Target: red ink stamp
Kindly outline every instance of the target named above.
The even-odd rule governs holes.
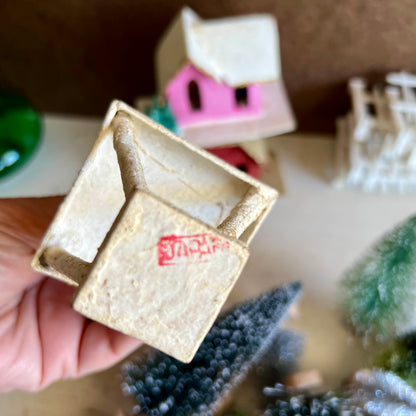
[[[173,235],[162,237],[157,244],[158,248],[158,264],[161,266],[173,265],[185,263],[208,262],[210,256],[219,251],[229,250],[229,242],[217,236],[210,233],[205,233],[186,236],[179,236]]]

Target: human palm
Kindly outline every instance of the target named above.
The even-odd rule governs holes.
[[[38,390],[59,379],[76,377],[111,366],[139,346],[140,342],[81,316],[70,307],[70,300],[74,289],[58,281],[43,276],[30,269],[30,262],[41,239],[62,198],[0,199],[0,391],[7,391],[15,389],[30,390]]]

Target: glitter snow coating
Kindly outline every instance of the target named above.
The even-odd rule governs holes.
[[[416,391],[411,388],[407,383],[395,374],[378,369],[371,370],[363,370],[356,373],[353,388],[353,399],[357,405],[360,405],[369,415],[382,416],[416,416]]]
[[[300,283],[294,283],[269,292],[255,299],[250,300],[236,307],[218,319],[206,337],[192,362],[188,364],[182,363],[160,352],[153,353],[145,359],[127,364],[124,369],[125,379],[123,387],[126,392],[135,396],[138,404],[135,409],[136,413],[142,412],[152,416],[166,415],[167,416],[212,415],[219,403],[244,376],[251,367],[262,355],[279,332],[279,324],[286,314],[289,307],[297,298],[300,292]]]

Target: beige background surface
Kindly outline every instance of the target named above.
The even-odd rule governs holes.
[[[287,282],[298,280],[303,281],[304,293],[300,306],[301,317],[289,324],[307,333],[306,351],[302,361],[303,368],[319,368],[322,372],[326,386],[333,387],[341,379],[365,363],[365,356],[358,344],[351,339],[341,326],[339,317],[334,307],[338,281],[342,271],[352,263],[375,238],[401,220],[415,212],[416,196],[372,195],[336,190],[330,187],[328,180],[332,169],[334,144],[329,136],[309,136],[293,134],[270,140],[271,146],[277,156],[285,191],[251,244],[251,256],[241,277],[231,294],[229,303],[236,302]],[[60,382],[37,394],[22,393],[18,392],[0,395],[0,414],[6,416],[106,416],[113,415],[120,406],[128,409],[130,405],[123,398],[119,389],[119,366],[114,369],[78,380]],[[265,180],[272,185],[276,184],[278,176],[276,166],[270,165],[266,171]]]
[[[111,99],[119,98],[131,103],[135,96],[154,93],[153,51],[159,37],[176,12],[186,3],[205,19],[246,13],[265,12],[274,14],[278,19],[280,33],[283,74],[301,130],[329,131],[334,129],[333,118],[347,109],[348,105],[345,83],[350,76],[369,76],[374,80],[380,80],[386,71],[404,69],[416,71],[416,57],[414,50],[416,35],[416,0],[255,0],[215,0],[211,1],[195,0],[88,0],[1,0],[0,5],[0,84],[19,90],[29,97],[40,110],[78,114],[103,114]]]

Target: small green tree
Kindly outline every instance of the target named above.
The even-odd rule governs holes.
[[[342,307],[347,321],[355,330],[357,334],[383,341],[394,337],[404,329],[409,327],[414,314],[416,302],[415,282],[416,262],[416,216],[413,216],[402,223],[393,230],[384,235],[369,251],[365,256],[346,272],[342,285]]]
[[[416,333],[409,333],[397,339],[388,345],[381,353],[377,354],[373,362],[374,366],[394,373],[399,376],[409,384],[412,388],[416,389]]]

